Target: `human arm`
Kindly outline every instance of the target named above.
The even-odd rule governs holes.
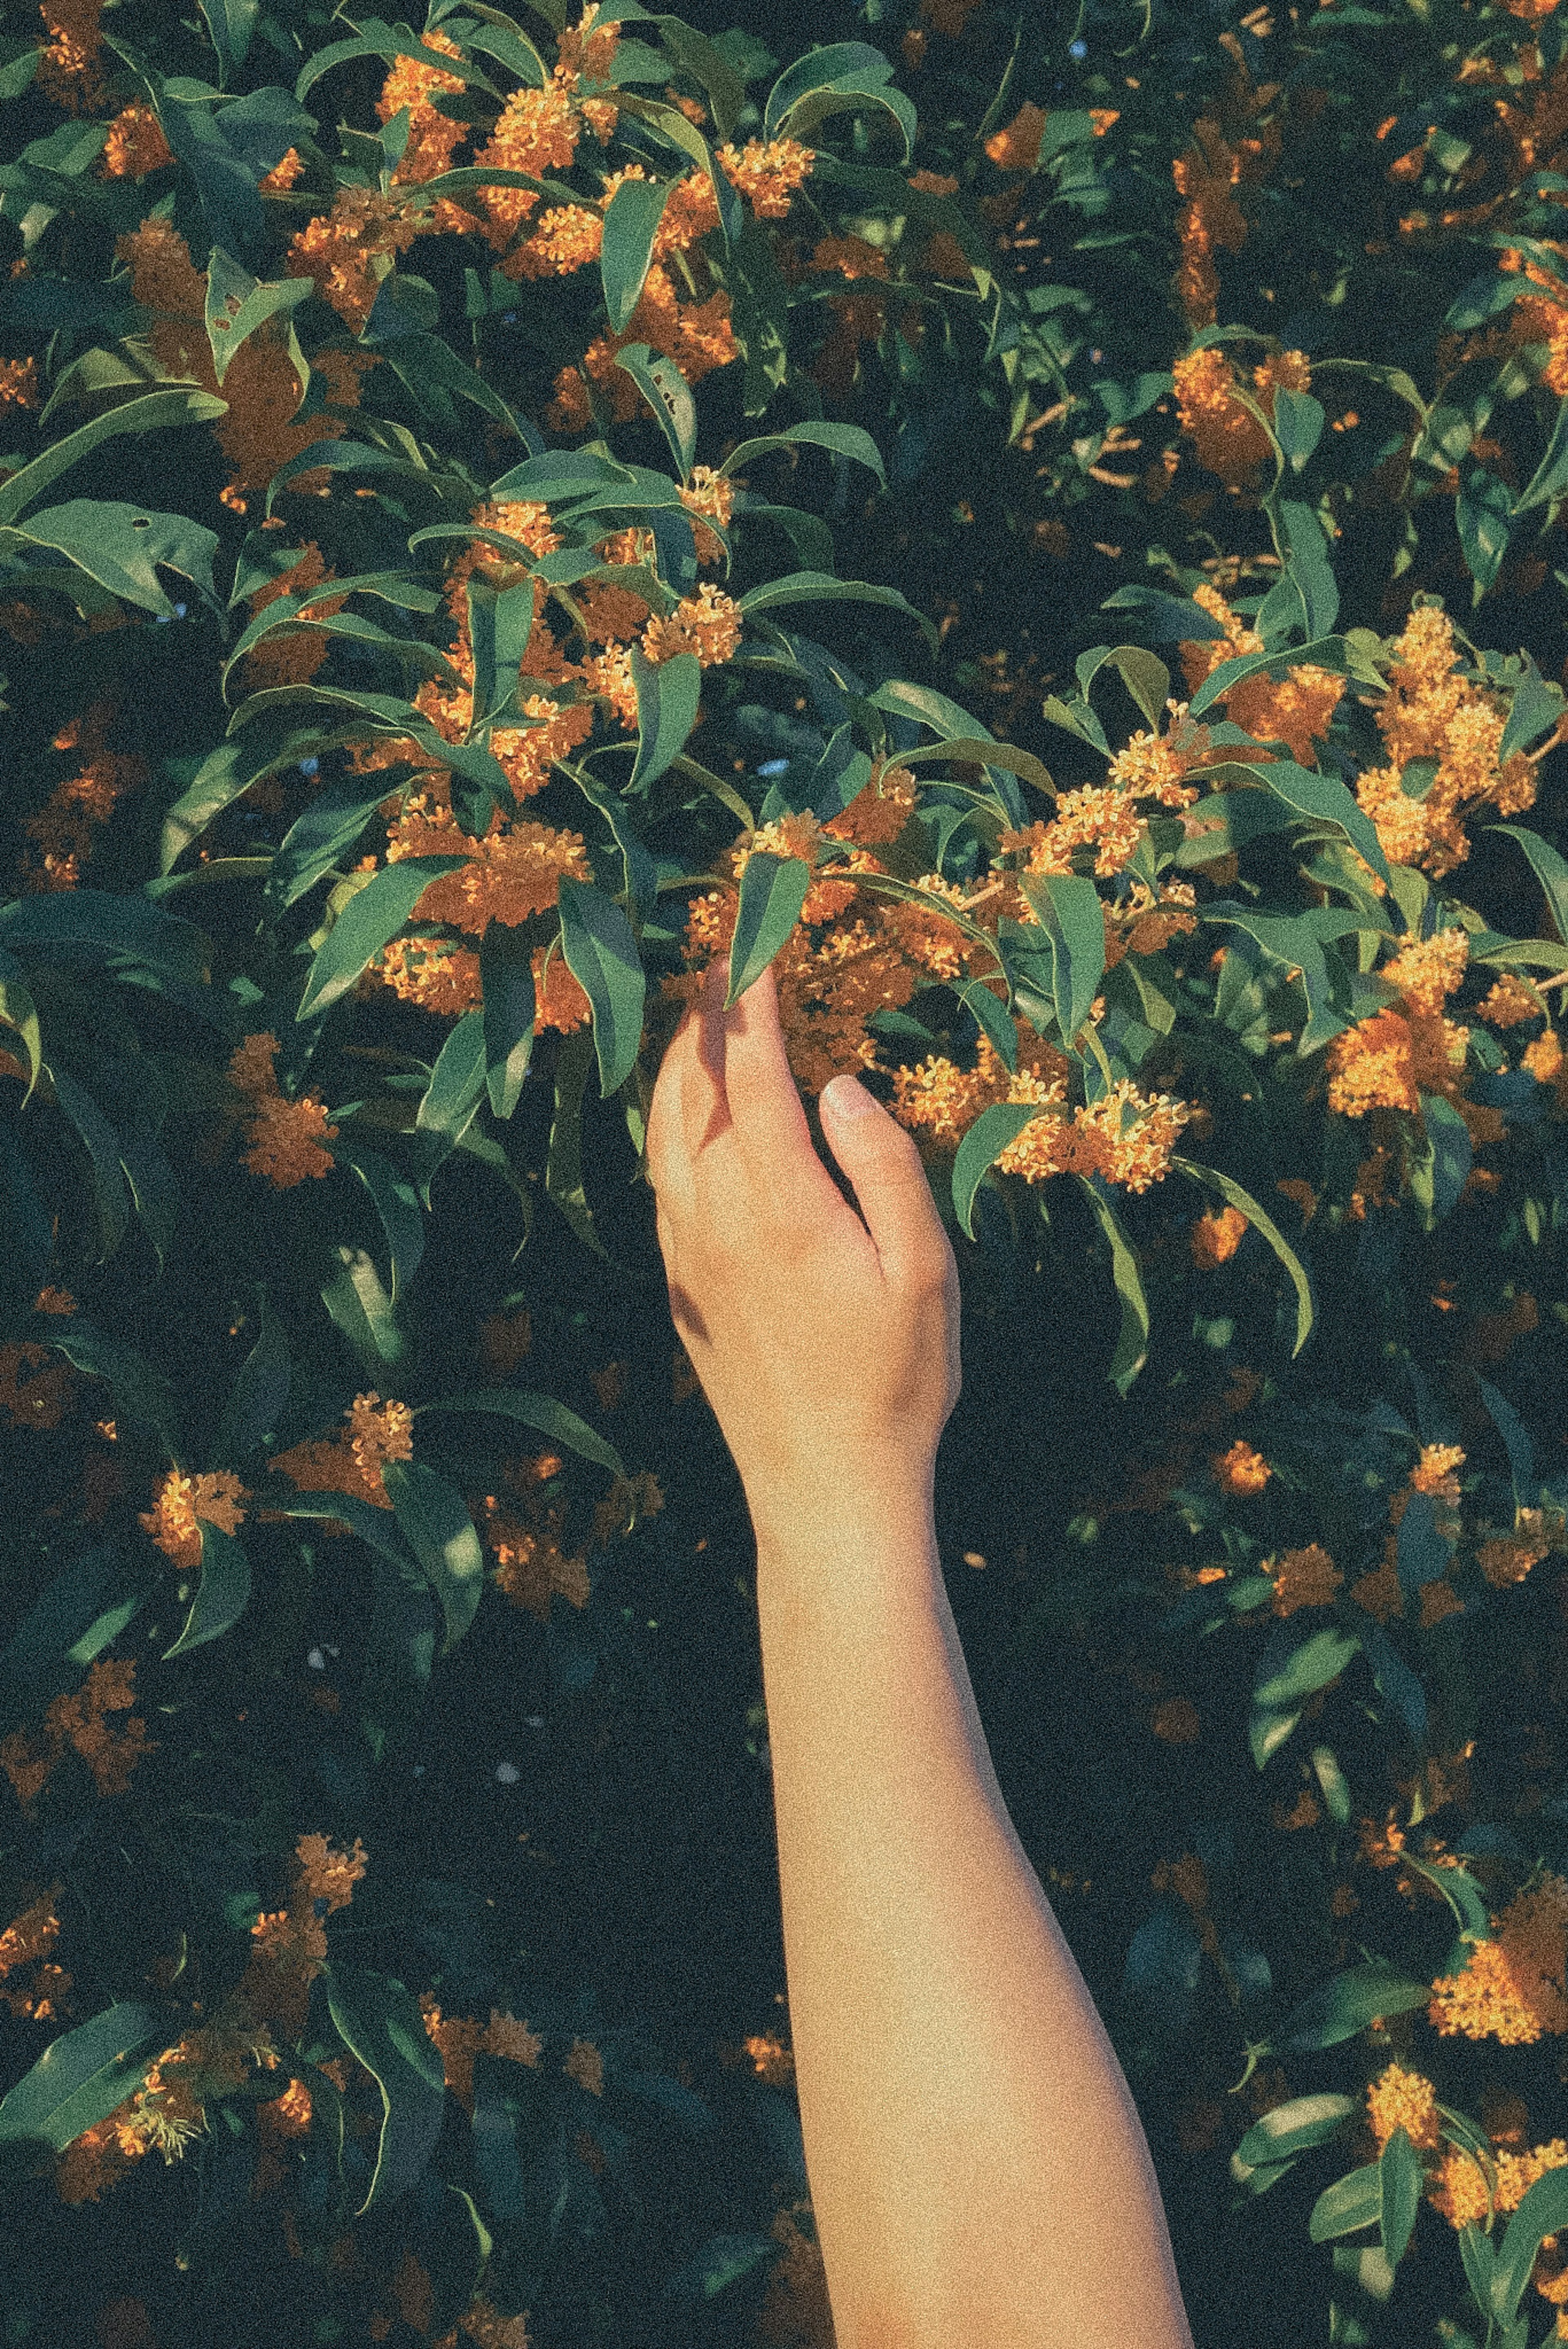
[[[771,968],[725,1015],[719,969],[667,1052],[649,1121],[648,1149],[674,1319],[742,1474],[757,1539],[757,1586],[793,2044],[808,2179],[840,2349],[1191,2349],[1157,2183],[1133,2103],[1099,2017],[1008,1815],[993,1771],[943,1583],[931,1510],[936,1445],[960,1391],[957,1268],[912,1139],[854,1081],[824,1089],[822,1124],[866,1220],[848,1205],[816,1153],[785,1057]],[[869,1104],[859,1118],[835,1114],[843,1090]]]

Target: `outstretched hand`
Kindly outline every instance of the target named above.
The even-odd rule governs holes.
[[[673,1319],[740,1470],[754,1518],[862,1495],[875,1482],[929,1480],[940,1435],[961,1391],[957,1265],[914,1140],[854,1078],[834,1078],[819,1097],[823,1130],[861,1210],[849,1206],[816,1150],[786,1057],[771,966],[727,1013],[722,1009],[726,958],[717,958],[670,1043],[659,1071],[648,1122],[647,1152]]]

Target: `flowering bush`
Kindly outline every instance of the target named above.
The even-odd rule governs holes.
[[[661,1049],[716,957],[735,996],[771,964],[802,1097],[858,1071],[918,1139],[966,1278],[966,1393],[947,1440],[940,1526],[999,1767],[1146,2109],[1199,2340],[1295,2343],[1308,2299],[1336,2341],[1567,2338],[1568,2139],[1555,2042],[1568,2030],[1563,1438],[1568,886],[1553,757],[1568,721],[1550,662],[1478,642],[1524,618],[1568,483],[1557,245],[1568,67],[1550,10],[1388,27],[1368,8],[1170,36],[1137,74],[1116,26],[1033,49],[971,0],[882,13],[794,60],[637,8],[431,8],[422,28],[204,0],[206,38],[132,1],[54,0],[2,52],[0,619],[9,643],[0,996],[0,1475],[4,1475],[0,2158],[22,2226],[5,2257],[11,2338],[828,2342],[790,2079],[743,1509],[665,1310],[642,1142]],[[1360,414],[1323,397],[1335,376],[1404,429],[1358,471]],[[1196,563],[1154,543],[1172,511],[1231,525]],[[1397,359],[1378,283],[1421,294]]]

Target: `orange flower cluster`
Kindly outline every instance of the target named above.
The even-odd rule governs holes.
[[[1203,762],[1210,753],[1210,730],[1189,720],[1187,705],[1170,701],[1168,728],[1163,736],[1141,730],[1109,761],[1105,786],[1087,785],[1058,793],[1054,816],[1019,829],[1004,828],[998,837],[999,851],[1014,859],[1017,872],[1064,876],[1074,872],[1073,851],[1085,846],[1096,849],[1095,871],[1103,877],[1120,874],[1135,855],[1146,820],[1138,802],[1151,801],[1159,806],[1185,810],[1198,798],[1197,790],[1184,780],[1189,769]],[[1020,889],[1012,887],[1006,910],[1022,922],[1037,923],[1038,917]]]
[[[1237,1496],[1250,1496],[1262,1492],[1273,1471],[1262,1455],[1239,1437],[1223,1454],[1216,1456],[1211,1464],[1217,1480],[1224,1489]]]
[[[1272,1571],[1274,1583],[1273,1614],[1285,1619],[1301,1608],[1330,1605],[1344,1578],[1329,1553],[1315,1542],[1299,1549],[1285,1552]]]
[[[1316,743],[1327,737],[1332,718],[1345,690],[1345,678],[1308,664],[1291,667],[1282,679],[1272,679],[1263,671],[1225,689],[1218,702],[1228,719],[1261,742],[1284,741],[1294,762],[1312,769],[1317,762]],[[1212,615],[1226,629],[1222,639],[1182,640],[1178,648],[1189,693],[1194,695],[1213,669],[1228,660],[1264,650],[1262,636],[1233,611],[1217,588],[1204,581],[1192,591],[1192,600]],[[1267,751],[1261,758],[1271,761],[1274,754]]]
[[[1468,961],[1469,939],[1458,927],[1400,947],[1380,975],[1403,992],[1403,1009],[1382,1009],[1332,1040],[1326,1057],[1329,1108],[1355,1119],[1378,1107],[1417,1112],[1421,1090],[1458,1102],[1469,1043],[1469,1029],[1443,1016],[1442,1001],[1461,984]]]
[[[248,1036],[231,1058],[228,1073],[232,1085],[253,1104],[246,1119],[246,1144],[242,1162],[253,1172],[265,1176],[277,1188],[291,1187],[308,1177],[323,1177],[333,1170],[337,1161],[324,1144],[337,1136],[338,1127],[327,1124],[326,1105],[314,1092],[291,1100],[281,1093],[272,1064],[280,1047],[270,1032]]]
[[[103,177],[111,178],[131,178],[139,181],[153,171],[175,161],[155,110],[141,101],[132,101],[120,110],[109,126],[102,158]]]
[[[1248,1227],[1246,1217],[1235,1206],[1228,1206],[1221,1210],[1207,1213],[1194,1222],[1189,1237],[1189,1248],[1193,1263],[1199,1270],[1212,1270],[1229,1260],[1237,1251]]]
[[[182,2157],[192,2141],[206,2128],[206,2103],[245,2087],[253,2068],[275,2069],[281,2059],[265,2025],[251,2023],[236,2002],[230,2001],[223,2020],[200,2027],[163,2052],[148,2072],[144,2083],[104,2118],[79,2135],[65,2149],[57,2167],[57,2191],[67,2205],[98,2200],[140,2158],[155,2148],[170,2162]]]
[[[410,110],[407,144],[393,173],[394,184],[423,182],[452,168],[454,151],[468,134],[467,125],[439,111],[431,101],[440,94],[459,95],[466,86],[461,78],[417,57],[400,56],[387,75],[377,105],[377,118],[385,125],[406,106]],[[461,59],[461,48],[451,37],[437,27],[419,36],[423,47]],[[463,225],[472,225],[460,214]]]
[[[349,1905],[355,1886],[366,1874],[367,1855],[358,1837],[348,1851],[333,1847],[321,1834],[302,1835],[296,1847],[296,1875],[291,1896],[285,1908],[260,1915],[251,1928],[253,1953],[234,1994],[236,2012],[264,2019],[285,2037],[296,2038],[305,2025],[311,1982],[323,1971],[327,1945],[323,1916]]]
[[[57,1883],[35,1899],[0,1934],[0,2000],[18,2020],[43,2021],[58,2018],[61,2004],[71,1986],[71,1977],[51,1958],[61,1927],[56,1905],[62,1887]],[[26,1965],[36,1968],[30,1985],[11,1984],[7,1978]]]
[[[391,1506],[381,1473],[385,1462],[410,1460],[414,1453],[410,1407],[395,1400],[383,1403],[377,1391],[357,1395],[344,1413],[344,1425],[330,1436],[306,1439],[276,1455],[272,1465],[300,1491],[346,1494],[387,1510]],[[342,1530],[339,1521],[328,1521],[327,1530]]]
[[[1494,1938],[1477,1945],[1463,1972],[1435,1981],[1428,2017],[1438,2033],[1478,2040],[1495,2036],[1503,2046],[1532,2044],[1544,2034],[1568,2033],[1568,1999],[1564,1995],[1565,1963],[1568,1960],[1568,1879],[1547,1873],[1534,1888],[1521,1892],[1492,1922]]]
[[[414,919],[448,924],[472,936],[482,936],[493,920],[513,927],[557,905],[562,875],[590,883],[593,877],[582,834],[532,822],[510,822],[495,810],[484,838],[477,839],[462,832],[452,812],[417,793],[389,833],[388,863],[434,854],[463,854],[470,860],[464,866],[431,883],[414,908]]]
[[[50,1348],[30,1341],[0,1342],[0,1411],[12,1426],[50,1431],[57,1425],[75,1388],[69,1363],[52,1358]]]
[[[483,1496],[474,1515],[482,1537],[495,1561],[494,1582],[513,1604],[532,1613],[542,1624],[548,1621],[551,1598],[556,1591],[580,1610],[592,1592],[584,1552],[567,1558],[559,1546],[566,1512],[561,1504],[546,1501],[542,1491],[562,1470],[559,1456],[545,1452],[509,1464],[503,1478],[514,1505],[505,1507],[495,1494]],[[641,1501],[640,1514],[653,1514],[663,1500],[650,1476],[651,1494],[643,1498],[642,1479],[632,1497]],[[600,1537],[597,1517],[595,1541]]]
[[[1403,2127],[1417,2151],[1438,2151],[1441,2141],[1437,2094],[1433,2083],[1424,2075],[1392,2061],[1367,2089],[1367,2116],[1380,2157],[1397,2128]]]
[[[1254,417],[1236,396],[1240,377],[1222,347],[1209,345],[1176,360],[1172,367],[1180,426],[1192,440],[1199,462],[1226,484],[1255,491],[1271,453],[1269,439]],[[1250,388],[1259,407],[1272,419],[1274,391],[1281,387],[1303,393],[1311,389],[1311,364],[1303,352],[1292,349],[1254,367]]]
[[[1033,101],[1025,101],[1010,122],[984,140],[984,151],[990,160],[1003,171],[1032,172],[1037,168],[1047,117],[1044,111]]]
[[[30,357],[25,359],[7,359],[0,362],[0,408],[14,403],[26,409],[38,408],[41,399],[36,358]]]
[[[55,786],[42,810],[23,819],[21,830],[41,854],[41,861],[24,863],[21,880],[27,889],[52,891],[78,886],[82,865],[91,858],[95,833],[109,824],[119,799],[144,784],[150,769],[143,756],[107,750],[106,738],[116,709],[111,699],[100,698],[82,715],[68,721],[53,739],[54,750],[78,753],[77,771]]]
[[[232,1536],[244,1520],[244,1504],[251,1495],[232,1472],[223,1471],[189,1475],[171,1468],[160,1483],[151,1511],[140,1514],[139,1523],[174,1564],[189,1571],[200,1566],[202,1554],[200,1523],[207,1522]]]
[[[1186,201],[1177,219],[1181,254],[1174,289],[1191,326],[1214,325],[1218,315],[1219,285],[1214,252],[1240,253],[1247,238],[1247,222],[1231,191],[1241,185],[1262,182],[1282,151],[1282,135],[1274,120],[1258,127],[1262,109],[1278,92],[1277,83],[1254,88],[1235,33],[1221,35],[1220,43],[1233,57],[1234,71],[1218,113],[1200,116],[1193,125],[1193,145],[1171,163],[1175,189]]]
[[[73,114],[94,113],[107,101],[108,83],[98,60],[101,48],[100,22],[102,0],[42,0],[39,9],[48,37],[39,47],[36,85],[51,102]]]
[[[420,2004],[427,2033],[441,2056],[446,2086],[470,2114],[473,2108],[473,2067],[476,2055],[482,2052],[537,2068],[544,2044],[542,2037],[530,2030],[526,2022],[493,2008],[487,2023],[483,2024],[471,2018],[445,2016],[434,1994],[428,1992],[421,1995]]]
[[[1364,771],[1356,783],[1357,802],[1375,824],[1388,859],[1418,866],[1437,879],[1445,876],[1469,855],[1466,823],[1485,807],[1511,817],[1532,807],[1537,792],[1532,755],[1515,751],[1500,769],[1498,758],[1508,707],[1499,697],[1458,674],[1452,620],[1438,605],[1428,604],[1414,608],[1397,642],[1386,688],[1373,714],[1390,757],[1386,766]],[[1435,759],[1436,773],[1421,797],[1408,796],[1401,780],[1410,761]]]
[[[327,657],[332,639],[325,632],[281,628],[259,641],[245,657],[245,682],[253,692],[288,684],[309,682]],[[319,547],[314,540],[306,541],[298,560],[255,588],[247,599],[253,617],[284,595],[301,596],[337,574],[327,567]],[[309,617],[325,618],[342,611],[347,596],[327,596],[310,603]]]
[[[88,1764],[99,1795],[117,1795],[125,1793],[138,1761],[154,1747],[146,1735],[146,1722],[133,1713],[118,1735],[107,1721],[109,1713],[129,1712],[134,1702],[135,1659],[99,1660],[92,1664],[79,1690],[55,1697],[45,1710],[41,1745],[25,1730],[12,1731],[0,1744],[0,1764],[27,1814],[68,1747]]]
[[[372,264],[382,256],[402,254],[431,224],[431,208],[407,193],[351,185],[338,188],[329,212],[314,217],[292,238],[284,266],[289,275],[312,277],[319,294],[358,334],[368,321],[380,282]]]
[[[206,277],[193,267],[186,241],[167,219],[153,216],[117,242],[117,254],[130,264],[132,295],[158,315],[147,332],[154,354],[171,376],[193,381],[228,402],[228,414],[216,419],[212,430],[234,472],[222,497],[234,512],[244,512],[244,492],[264,489],[280,467],[315,440],[337,438],[347,429],[347,418],[332,411],[358,406],[360,377],[378,362],[370,352],[326,348],[311,361],[326,380],[329,407],[306,419],[294,421],[304,395],[288,350],[286,332],[275,318],[251,336],[230,360],[220,392],[205,324]],[[318,469],[290,485],[304,493],[325,486],[326,475]]]
[[[720,288],[702,300],[681,301],[666,265],[657,261],[650,265],[636,308],[618,336],[599,335],[591,341],[579,366],[565,367],[555,380],[556,399],[545,419],[561,431],[587,430],[594,416],[587,386],[590,380],[615,420],[628,421],[646,406],[642,393],[616,362],[619,350],[637,341],[672,359],[691,385],[741,356],[731,323],[730,294]]]

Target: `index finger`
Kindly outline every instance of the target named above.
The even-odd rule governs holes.
[[[803,1205],[841,1205],[841,1195],[812,1143],[809,1126],[785,1050],[773,968],[770,963],[736,1002],[725,1019],[724,1086],[736,1139],[753,1181],[766,1186],[776,1209],[794,1216]]]

